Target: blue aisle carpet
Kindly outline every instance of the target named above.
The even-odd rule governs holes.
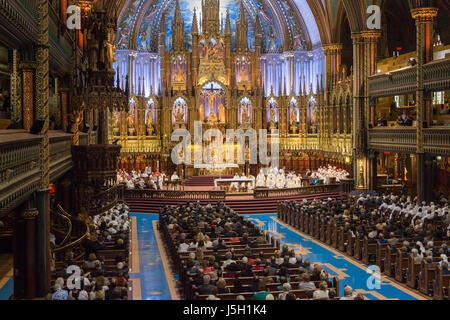
[[[160,253],[153,228],[153,221],[158,220],[158,214],[130,214],[136,217],[139,254],[140,273],[130,274],[130,278],[140,279],[141,287],[141,294],[142,300],[172,300]]]
[[[13,294],[14,288],[14,279],[12,276],[0,289],[0,300],[8,300],[11,295]]]

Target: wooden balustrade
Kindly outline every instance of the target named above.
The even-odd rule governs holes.
[[[295,188],[275,189],[261,188],[255,189],[253,194],[255,198],[280,198],[293,196],[304,195],[319,193],[329,193],[338,192],[342,191],[342,186],[339,184],[332,184],[328,185],[323,185],[311,186]]]
[[[124,189],[123,192],[125,198],[133,198],[166,199],[175,199],[198,200],[224,200],[226,196],[226,192],[217,190],[207,191],[195,191],[173,190],[164,190],[142,189]]]

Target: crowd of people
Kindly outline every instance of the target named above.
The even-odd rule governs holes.
[[[128,300],[128,268],[129,234],[130,223],[129,216],[129,207],[125,204],[119,204],[113,208],[93,218],[87,217],[83,218],[89,229],[88,237],[81,242],[83,255],[77,257],[78,252],[71,250],[66,251],[61,261],[57,261],[51,277],[55,280],[51,292],[46,296],[47,300]],[[101,256],[109,250],[115,251],[115,257],[109,257]]]
[[[330,165],[327,167],[320,167],[315,171],[308,170],[304,176],[293,171],[286,172],[285,169],[272,168],[267,170],[261,169],[260,172],[256,178],[256,182],[255,187],[270,188],[296,188],[308,185],[317,185],[321,181],[325,184],[330,184],[333,180],[338,183],[343,179],[348,177],[349,173],[345,170]]]
[[[120,169],[117,172],[117,182],[120,184],[125,184],[128,189],[144,189],[163,190],[169,183],[174,184],[179,182],[180,178],[175,171],[169,180],[168,176],[163,172],[155,171],[154,173],[150,167],[146,167],[143,171],[139,170],[133,170],[130,172]]]
[[[418,202],[416,198],[412,199],[410,197],[391,195],[363,195],[354,198],[354,202],[336,201],[313,202],[309,203],[285,202],[284,205],[296,211],[319,216],[327,224],[334,224],[343,225],[345,233],[351,232],[352,237],[362,239],[366,237],[370,243],[389,243],[394,249],[398,247],[407,254],[414,253],[414,260],[418,263],[425,259],[430,262],[437,259],[439,264],[444,266],[443,270],[444,274],[448,274],[448,256],[450,252],[446,242],[450,239],[450,211],[448,201],[444,198],[435,203]],[[438,248],[434,247],[436,241],[442,241],[442,245]]]
[[[160,224],[166,227],[176,246],[177,254],[188,254],[189,258],[184,262],[186,278],[192,278],[192,296],[200,295],[207,296],[207,300],[220,300],[223,294],[235,294],[236,299],[245,301],[244,295],[251,293],[251,300],[297,300],[296,296],[291,290],[306,290],[307,298],[320,300],[337,299],[337,293],[331,282],[327,271],[318,264],[313,263],[284,244],[280,250],[274,248],[272,256],[266,258],[263,252],[256,250],[267,244],[263,232],[253,223],[236,214],[232,209],[219,202],[216,206],[208,205],[203,207],[198,204],[188,204],[180,207],[166,206],[160,209]],[[354,292],[350,286],[345,286],[343,300],[351,300],[364,299],[361,295]],[[268,288],[271,283],[275,284],[278,293],[274,295]],[[243,285],[243,277],[252,278],[251,284]],[[243,248],[243,254],[237,253],[236,244]]]

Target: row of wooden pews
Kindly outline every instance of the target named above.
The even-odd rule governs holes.
[[[328,223],[317,215],[302,212],[301,214],[287,206],[283,203],[279,203],[277,213],[278,219],[297,229],[346,254],[360,260],[365,264],[377,265],[386,276],[390,276],[414,289],[418,289],[422,293],[438,300],[449,299],[448,290],[450,283],[450,275],[444,275],[441,268],[437,265],[438,257],[434,257],[433,265],[429,266],[424,260],[422,263],[415,263],[411,255],[403,253],[400,249],[403,243],[396,244],[395,248],[387,243],[380,243],[374,240],[370,240],[366,237],[362,238],[354,236],[351,230],[346,230],[344,225],[334,222]],[[449,241],[434,241],[434,247],[436,253],[444,242],[449,242]]]
[[[187,272],[186,262],[189,258],[189,252],[185,253],[178,253],[177,250],[179,245],[178,241],[174,240],[170,233],[167,226],[160,219],[159,229],[166,244],[175,269],[179,274],[183,293],[186,300],[205,300],[209,295],[201,295],[196,292],[197,289],[193,282],[193,278]],[[244,252],[251,250],[253,255],[262,258],[268,259],[275,255],[275,251],[280,250],[280,242],[267,233],[265,233],[261,236],[265,241],[256,248],[246,248],[246,245],[242,245],[237,242],[231,242],[229,238],[223,238],[228,249],[216,250],[223,258],[228,251],[233,250],[234,254],[239,262],[244,256]],[[237,277],[245,289],[253,280],[253,277],[248,277],[240,276],[238,271],[232,277],[225,278],[227,286],[231,292],[233,291],[235,278]],[[231,293],[217,294],[217,297],[223,300],[236,300],[238,295],[242,295],[246,300],[250,300],[255,292],[236,292]],[[298,282],[291,282],[292,288],[291,293],[295,294],[298,299],[308,299],[308,296],[312,296],[313,290],[298,290]],[[276,282],[276,276],[272,276],[274,282],[267,285],[267,290],[277,299],[278,295],[284,291],[277,290],[281,283]],[[330,280],[332,284],[332,288],[339,294],[339,279],[331,276]],[[288,269],[291,279],[301,274],[298,268]],[[203,253],[205,259],[213,255],[213,250],[205,250]],[[263,276],[263,270],[259,271],[254,271],[255,276]],[[249,237],[254,240],[259,237]],[[264,262],[260,266],[265,267]]]

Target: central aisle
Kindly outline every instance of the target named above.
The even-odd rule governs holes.
[[[156,225],[158,218],[158,214],[131,214],[133,221],[133,226],[137,231],[137,236],[132,239],[131,249],[132,251],[132,270],[130,277],[133,288],[133,300],[171,300],[176,299],[176,291],[174,287],[174,283],[173,276],[170,272],[167,258],[165,254],[162,241],[159,236]],[[137,240],[137,244],[133,242]]]
[[[312,263],[318,263],[329,272],[330,275],[338,275],[340,282],[340,295],[343,296],[343,289],[345,284],[349,284],[354,290],[363,294],[367,299],[374,300],[384,299],[405,300],[425,299],[418,294],[409,290],[398,284],[391,281],[382,274],[381,282],[369,274],[366,266],[344,255],[333,248],[331,248],[307,235],[303,234],[278,220],[276,214],[264,214],[262,215],[244,215],[245,218],[251,221],[264,230],[267,230],[276,240],[280,240],[281,245],[286,244],[298,253],[303,255],[304,259],[309,258]]]

